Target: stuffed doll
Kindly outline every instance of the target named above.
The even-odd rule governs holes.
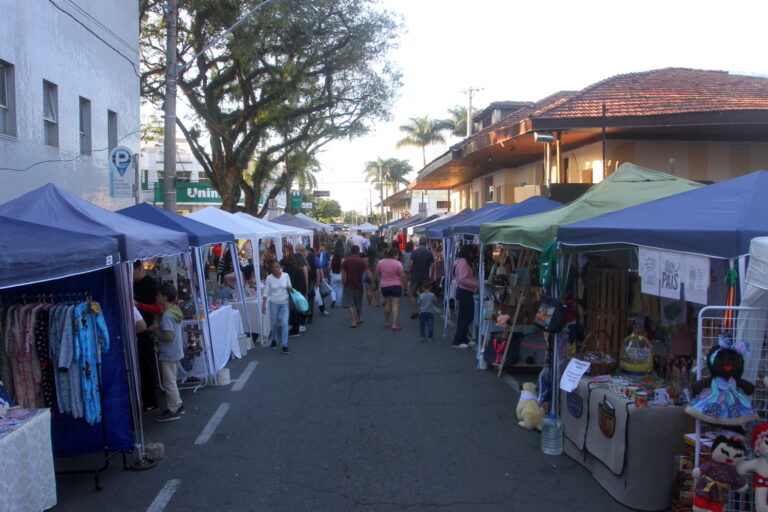
[[[753,479],[753,484],[755,508],[755,512],[768,512],[768,423],[764,422],[755,426],[751,434],[752,446],[752,451],[758,458],[741,462],[738,466],[738,472],[743,475],[749,472],[754,472]]]
[[[747,451],[742,439],[720,435],[712,443],[711,460],[693,469],[693,475],[695,482],[692,512],[722,512],[728,500],[730,488],[734,488],[739,492],[745,492],[748,487],[746,479],[735,469]]]
[[[741,378],[744,367],[743,355],[747,353],[747,347],[745,343],[741,342],[734,343],[721,334],[716,345],[711,348],[707,356],[707,366],[711,377],[698,380],[692,384],[691,388],[695,396],[694,400],[686,407],[685,412],[707,423],[730,426],[737,426],[758,419],[750,403],[744,395],[750,395],[754,392],[755,386]]]
[[[535,429],[541,431],[541,421],[544,415],[544,410],[538,405],[535,383],[527,382],[522,384],[522,390],[516,411],[518,420],[518,425],[529,430]]]

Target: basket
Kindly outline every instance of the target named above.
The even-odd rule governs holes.
[[[610,374],[615,371],[618,365],[616,360],[609,354],[604,351],[606,347],[611,345],[611,336],[605,331],[600,330],[592,332],[586,336],[580,350],[577,354],[578,359],[589,362],[590,366],[585,375],[593,376]],[[590,350],[590,342],[595,346]]]

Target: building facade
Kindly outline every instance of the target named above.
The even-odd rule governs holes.
[[[448,190],[425,190],[416,189],[412,190],[403,190],[395,193],[385,198],[383,202],[387,221],[409,217],[421,214],[427,216],[446,213],[452,209],[450,203]]]
[[[77,4],[55,0],[0,0],[0,17],[3,27],[0,33],[0,201],[9,200],[49,182],[53,183],[100,206],[110,209],[121,208],[135,203],[135,169],[123,168],[121,174],[110,171],[108,160],[109,150],[117,146],[126,147],[132,155],[138,153],[140,136],[139,33],[138,3],[121,0],[78,0]]]

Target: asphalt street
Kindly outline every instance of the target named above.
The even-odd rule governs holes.
[[[305,335],[289,338],[290,356],[269,348],[257,348],[242,359],[230,362],[233,385],[181,392],[187,412],[180,421],[157,424],[152,414],[145,415],[147,439],[165,443],[165,459],[150,471],[124,471],[116,463],[102,475],[104,490],[95,493],[90,475],[62,475],[57,478],[59,504],[56,511],[289,511],[469,511],[628,511],[609,496],[584,469],[565,455],[553,457],[540,453],[539,434],[518,428],[514,414],[518,395],[510,384],[491,372],[474,370],[472,351],[453,350],[439,327],[433,345],[419,341],[417,320],[401,318],[402,332],[381,328],[381,308],[365,310],[361,327],[349,328],[346,311],[335,308],[330,316],[317,316]],[[247,380],[235,380],[242,374],[251,374]],[[95,460],[86,457],[76,463]]]

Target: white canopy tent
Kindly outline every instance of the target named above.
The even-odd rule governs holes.
[[[273,230],[280,234],[278,235],[282,237],[307,236],[310,237],[314,234],[311,230],[298,227],[274,223],[242,212],[238,212],[233,215],[239,218],[249,221]]]
[[[737,340],[748,339],[752,333],[763,332],[768,328],[768,237],[758,237],[752,239],[750,244],[749,261],[743,283],[740,307],[761,308],[760,309],[738,311],[737,330]],[[758,372],[757,364],[762,347],[755,347],[754,343],[749,346],[750,356],[745,364],[744,378],[754,380]]]
[[[362,232],[367,233],[378,231],[378,227],[371,224],[367,222],[365,222],[357,226],[354,226],[349,228],[350,233],[356,233],[358,230]]]
[[[320,229],[326,232],[331,232],[333,228],[329,225],[317,220],[310,217],[300,212],[296,214],[295,213],[295,217],[300,218],[313,224],[317,226],[317,229]]]

